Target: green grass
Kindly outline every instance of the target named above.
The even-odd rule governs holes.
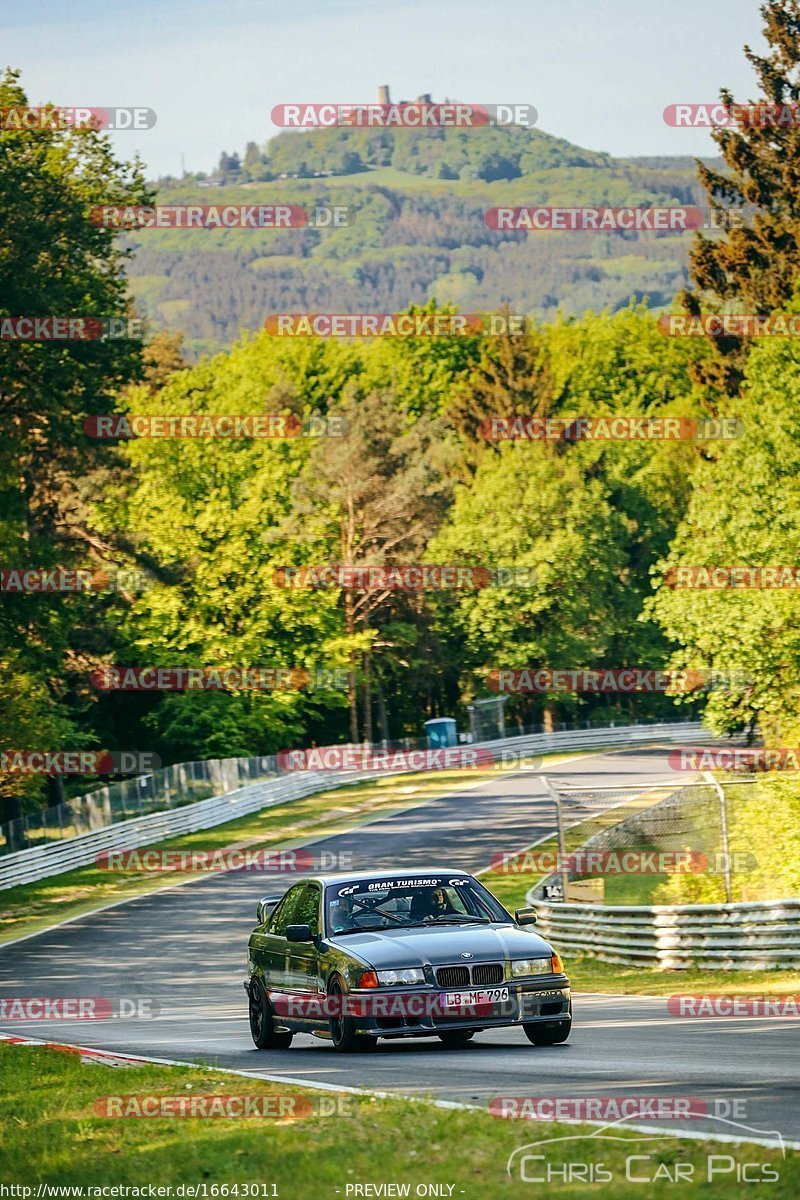
[[[157,843],[161,850],[213,850],[254,846],[272,849],[290,849],[448,793],[470,787],[502,774],[489,767],[473,770],[427,771],[351,785],[286,802],[208,829]],[[0,943],[47,928],[54,923],[136,895],[148,893],[197,876],[186,872],[109,871],[93,865],[0,892]],[[547,757],[548,763],[578,756],[561,754]]]
[[[762,971],[734,970],[659,970],[604,963],[590,956],[570,953],[567,957],[567,968],[574,991],[638,995],[667,995],[699,992],[715,994],[775,995],[796,994],[800,988],[800,972],[787,970]]]
[[[116,1070],[49,1049],[0,1045],[0,1182],[36,1187],[39,1183],[80,1186],[167,1186],[207,1184],[209,1197],[214,1185],[275,1184],[279,1200],[319,1200],[339,1194],[346,1200],[346,1184],[409,1183],[412,1197],[417,1184],[435,1182],[453,1184],[453,1197],[486,1200],[520,1195],[520,1178],[505,1175],[510,1152],[537,1139],[591,1133],[591,1128],[498,1119],[484,1112],[440,1109],[424,1103],[317,1092],[223,1074],[204,1068],[183,1068],[148,1065]],[[604,1185],[602,1195],[675,1197],[676,1186],[664,1179],[643,1191],[641,1185],[625,1182],[625,1157],[635,1154],[649,1154],[648,1171],[674,1171],[674,1164],[692,1164],[698,1183],[706,1178],[708,1154],[731,1154],[735,1160],[769,1164],[780,1176],[768,1189],[770,1197],[790,1197],[800,1192],[800,1156],[759,1147],[735,1147],[674,1137],[650,1141],[632,1132],[630,1142],[567,1142],[545,1149],[548,1163],[601,1159],[614,1176],[614,1186]],[[207,1097],[233,1094],[276,1098],[280,1096],[344,1106],[334,1115],[314,1114],[293,1119],[201,1117],[111,1118],[98,1115],[94,1107],[103,1097],[154,1096]],[[697,1193],[724,1198],[742,1195],[731,1173]],[[598,1194],[598,1189],[575,1183],[526,1193],[574,1197]],[[531,1047],[524,1050],[534,1060],[538,1052]]]

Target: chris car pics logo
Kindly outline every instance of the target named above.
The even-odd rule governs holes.
[[[714,1129],[709,1136],[723,1132],[727,1141],[739,1140],[758,1144],[720,1145],[713,1151],[701,1150],[694,1161],[673,1160],[664,1153],[665,1144],[674,1143],[675,1134],[656,1131],[652,1133],[625,1127],[623,1117],[590,1132],[542,1139],[517,1147],[508,1158],[506,1166],[507,1175],[523,1183],[567,1187],[577,1184],[606,1184],[620,1182],[651,1188],[659,1184],[684,1186],[725,1181],[734,1184],[776,1183],[780,1178],[780,1165],[785,1156],[784,1140],[779,1131],[759,1129],[709,1113],[708,1119],[720,1123],[724,1130]]]

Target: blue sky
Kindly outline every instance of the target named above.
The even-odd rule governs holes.
[[[534,104],[539,113],[539,127],[590,148],[618,154],[701,154],[714,152],[709,136],[701,131],[668,129],[661,116],[667,103],[716,101],[720,86],[730,86],[738,100],[755,97],[755,85],[741,48],[744,42],[763,49],[757,0],[673,0],[667,4],[642,4],[640,0],[419,0],[292,0],[284,4],[268,0],[135,0],[30,0],[23,6],[0,0],[1,60],[21,69],[30,101],[74,105],[139,105],[155,109],[159,120],[151,131],[115,135],[117,149],[125,158],[138,149],[151,174],[179,173],[182,153],[190,170],[211,169],[221,150],[241,150],[248,139],[261,143],[276,132],[268,116],[276,103],[372,100],[378,83],[391,84],[393,98],[411,98],[422,92],[469,102]]]

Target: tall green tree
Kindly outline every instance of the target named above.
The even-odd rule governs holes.
[[[440,522],[451,491],[447,470],[445,425],[430,415],[410,422],[409,413],[393,394],[375,390],[363,395],[360,387],[352,386],[330,414],[342,421],[346,437],[320,439],[295,489],[294,521],[302,526],[309,551],[334,564],[383,567],[420,560],[424,547]],[[357,694],[358,663],[361,658],[364,680],[364,737],[372,741],[372,678],[374,669],[381,680],[381,650],[397,658],[399,625],[380,636],[382,622],[408,607],[391,588],[369,586],[362,589],[342,588],[341,598],[350,664],[348,697],[351,741],[359,741]]]
[[[439,601],[440,617],[451,638],[462,639],[465,650],[465,690],[468,698],[487,694],[487,676],[498,669],[579,669],[604,663],[615,633],[624,583],[624,519],[615,511],[602,481],[586,479],[576,460],[543,455],[538,444],[505,445],[498,453],[483,459],[470,486],[458,486],[454,506],[446,525],[428,547],[427,558],[441,562],[467,562],[494,569],[509,568],[525,572],[517,582],[456,593]],[[550,708],[556,698],[575,710],[578,701],[568,696],[549,697],[541,704],[527,696],[511,701],[511,706],[532,713]]]
[[[668,554],[660,563],[656,578],[660,585],[649,610],[676,648],[671,663],[677,668],[698,668],[720,672],[720,686],[710,693],[706,712],[714,730],[728,732],[758,725],[768,744],[796,745],[800,727],[800,599],[796,588],[702,588],[677,586],[683,566],[794,566],[800,559],[800,352],[790,340],[761,343],[750,352],[739,406],[745,430],[744,436],[727,444],[717,458],[698,465],[690,503]]]
[[[694,287],[682,296],[690,312],[736,308],[744,312],[766,314],[784,307],[794,294],[800,269],[800,176],[795,168],[800,156],[800,127],[790,113],[800,100],[800,0],[769,0],[760,7],[769,52],[761,56],[746,46],[745,55],[755,71],[760,95],[750,103],[753,116],[737,125],[715,129],[712,134],[725,164],[721,170],[698,161],[699,178],[710,204],[724,226],[728,209],[737,218],[722,236],[708,237],[698,234],[689,260]],[[744,371],[742,339],[727,337],[715,339],[719,354],[703,364],[702,377],[725,394],[736,393]],[[733,106],[734,98],[729,89],[721,90],[721,103]]]
[[[44,341],[0,340],[0,402],[4,432],[0,452],[0,520],[3,526],[5,567],[85,566],[108,561],[105,545],[87,525],[83,485],[105,456],[102,447],[90,444],[82,428],[85,418],[112,409],[115,393],[139,371],[141,345],[135,340]],[[114,232],[92,223],[91,209],[102,204],[143,203],[150,199],[139,165],[116,161],[108,137],[92,129],[3,129],[0,136],[0,317],[121,318],[129,315],[122,249]],[[15,694],[46,698],[37,732],[28,720],[7,725],[6,739],[31,738],[36,745],[6,748],[55,748],[87,738],[79,665],[101,634],[97,611],[85,595],[5,595],[0,602],[0,654],[8,665],[0,684],[12,709]],[[7,70],[0,80],[0,110],[25,108],[29,103],[15,71]],[[19,782],[0,777],[0,817],[19,813]]]

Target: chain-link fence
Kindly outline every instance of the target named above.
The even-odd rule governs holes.
[[[0,854],[10,853],[85,833],[125,820],[178,807],[230,791],[249,783],[259,782],[277,774],[275,756],[213,760],[176,764],[139,777],[116,782],[56,806],[30,813],[0,826]]]
[[[755,779],[741,778],[688,783],[676,790],[673,784],[586,789],[552,788],[560,813],[563,852],[558,855],[558,869],[550,872],[534,890],[538,899],[565,899],[595,898],[605,904],[757,900],[763,898],[765,874],[777,871],[755,853],[754,821],[765,834],[760,856],[774,863],[797,851],[768,833],[768,826],[776,817],[774,787],[787,784]]]

